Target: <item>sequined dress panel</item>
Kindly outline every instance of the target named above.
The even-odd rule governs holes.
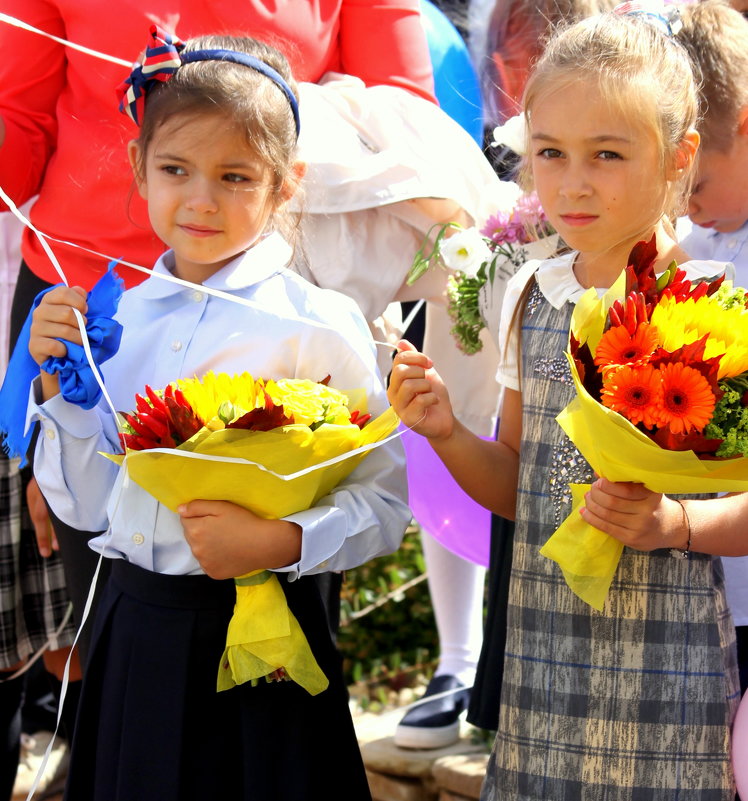
[[[481,796],[486,801],[734,801],[733,779],[729,763],[729,726],[739,700],[732,621],[725,603],[721,560],[695,553],[690,559],[676,558],[664,550],[644,553],[625,548],[604,609],[597,613],[569,590],[557,565],[539,554],[540,548],[571,509],[568,482],[590,482],[591,469],[554,420],[573,397],[574,389],[564,355],[573,303],[556,310],[534,284],[522,322],[523,435],[499,729]]]

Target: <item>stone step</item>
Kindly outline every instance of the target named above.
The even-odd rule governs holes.
[[[366,713],[354,714],[354,722],[374,801],[476,801],[480,795],[480,789],[488,760],[488,748],[484,744],[473,742],[471,735],[475,730],[467,724],[461,722],[461,736],[459,742],[445,748],[424,750],[400,748],[394,744],[394,731],[403,714],[402,710],[394,709],[380,713]]]

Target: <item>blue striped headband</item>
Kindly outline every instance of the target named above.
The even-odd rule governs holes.
[[[639,2],[633,0],[619,4],[612,11],[621,15],[640,16],[670,38],[676,36],[682,27],[682,20],[677,6],[671,3],[665,4],[654,2]]]
[[[300,120],[297,100],[289,85],[277,71],[264,62],[251,55],[233,50],[213,49],[184,52],[184,45],[179,38],[166,33],[155,25],[150,28],[151,40],[146,48],[143,63],[135,66],[130,75],[118,88],[119,104],[120,111],[126,114],[138,125],[142,123],[146,93],[157,82],[167,82],[183,64],[205,61],[227,61],[243,65],[263,74],[275,83],[287,98],[294,118],[297,139],[300,131]]]

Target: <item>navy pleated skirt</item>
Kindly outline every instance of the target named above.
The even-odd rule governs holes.
[[[92,650],[86,670],[65,795],[66,801],[210,801],[217,799],[252,801],[303,801],[320,798],[370,801],[370,794],[352,722],[338,654],[330,636],[326,616],[316,583],[310,577],[280,584],[331,686],[315,697],[291,681],[242,685],[218,694],[215,680],[236,595],[232,581],[215,581],[206,576],[169,576],[150,572],[116,559],[97,614]]]

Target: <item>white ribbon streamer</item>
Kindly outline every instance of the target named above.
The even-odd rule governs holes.
[[[155,448],[142,451],[130,452],[133,454],[145,452],[150,453],[162,453],[182,457],[216,462],[240,464],[255,467],[283,481],[292,481],[317,470],[346,460],[354,456],[374,449],[402,436],[404,431],[400,430],[379,441],[351,450],[322,462],[289,474],[280,474],[259,463],[239,457],[225,457],[217,455],[196,453],[179,449],[163,448]],[[128,454],[123,462],[126,463],[130,455]],[[423,418],[414,425],[419,424]]]
[[[75,50],[109,62],[117,64],[125,67],[132,68],[133,63],[118,58],[66,40],[36,28],[16,18],[1,12],[0,13],[0,21],[25,30],[42,36]]]

